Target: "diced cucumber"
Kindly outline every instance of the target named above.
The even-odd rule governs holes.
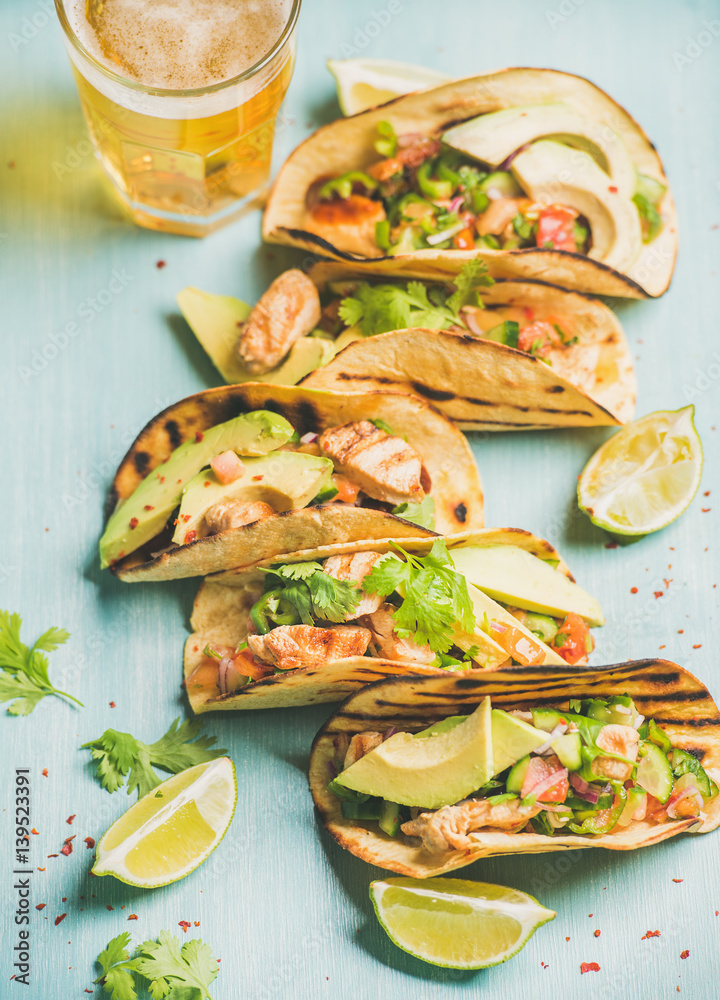
[[[507,778],[506,785],[507,791],[515,793],[519,795],[522,789],[525,777],[530,761],[530,755],[526,755],[514,764],[509,773]]]
[[[554,639],[559,629],[557,622],[550,616],[537,613],[528,613],[523,622],[524,626],[539,637],[542,642],[549,643]]]
[[[381,829],[388,835],[393,837],[397,835],[400,829],[401,819],[400,806],[396,803],[387,800],[383,800],[380,808],[379,825]]]
[[[671,755],[670,760],[674,776],[679,779],[686,774],[692,774],[703,799],[707,800],[713,797],[712,784],[711,780],[700,763],[694,755],[680,749],[674,748]]]
[[[481,181],[478,186],[481,191],[485,193],[496,192],[503,198],[517,198],[522,197],[523,191],[518,184],[512,174],[506,171],[494,171]]]
[[[571,771],[577,771],[582,765],[582,742],[579,733],[574,732],[572,733],[567,733],[556,738],[551,745],[553,750],[564,767]]]
[[[657,207],[661,202],[666,190],[666,186],[654,178],[644,174],[638,173],[635,192],[643,197],[653,205]]]
[[[519,333],[519,325],[516,321],[506,320],[489,330],[484,332],[483,338],[504,344],[511,347],[517,348]]]
[[[648,740],[658,746],[663,752],[668,753],[671,749],[671,742],[664,730],[652,719],[650,719],[642,725],[639,732],[641,739]]]
[[[627,826],[631,821],[635,812],[646,802],[647,793],[643,788],[633,787],[628,790],[627,795],[627,801],[620,816],[617,821],[619,826]]]
[[[348,800],[342,800],[341,805],[343,818],[361,820],[379,820],[381,815],[381,800],[375,798],[371,798],[364,802],[355,802]]]
[[[609,699],[591,699],[582,702],[581,713],[605,725],[610,724],[633,725],[638,713],[630,696],[614,696]]]
[[[672,792],[673,786],[673,776],[671,767],[667,757],[654,743],[644,742],[640,746],[640,759],[637,769],[636,783],[656,798],[662,803],[667,802]]]
[[[562,721],[563,717],[555,708],[540,707],[532,709],[533,723],[535,727],[550,733]]]

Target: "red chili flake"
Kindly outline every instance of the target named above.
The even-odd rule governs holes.
[[[198,431],[195,437],[195,441],[199,443],[200,442],[204,439],[204,435],[203,433]]]
[[[55,854],[51,854],[46,856],[48,858],[56,858],[59,856],[56,852]]]
[[[684,629],[679,629],[678,632],[678,634],[682,634],[684,633]]]
[[[618,547],[619,543],[615,541],[614,541],[607,543],[605,546],[606,549],[614,549]]]
[[[616,186],[612,185],[608,187],[608,191],[611,193],[616,193],[618,192],[618,188]]]
[[[190,922],[182,920],[178,922],[178,926],[179,926],[183,929],[183,933],[187,933],[187,929],[191,926]]]
[[[195,927],[199,927],[200,925],[200,921],[194,921],[194,925]]]
[[[67,824],[72,825],[73,822],[76,817],[77,814],[73,814],[67,818],[66,821]]]
[[[715,912],[715,916],[718,916],[720,913],[720,911],[716,910]]]
[[[591,913],[587,915],[589,916],[588,917],[590,918],[594,915]]]
[[[134,530],[137,526],[139,522],[137,517],[132,517],[129,522],[131,531],[132,530]]]
[[[702,647],[702,644],[694,644],[693,647],[693,649],[698,649]]]
[[[664,592],[662,591],[654,591],[654,597],[657,599],[662,596],[664,596]]]
[[[594,935],[596,938],[600,936],[601,934],[601,930],[599,929],[597,929],[594,931]]]
[[[166,261],[164,260],[158,260],[156,263],[156,268],[159,270],[163,269],[166,265]]]
[[[658,647],[660,651],[661,650],[666,648],[666,645],[661,645]]]
[[[138,920],[138,916],[135,914],[130,914],[127,919],[129,920],[127,921],[134,920]]]
[[[184,541],[185,544],[188,544],[194,541],[197,537],[197,531],[193,529],[189,531],[185,534]]]
[[[675,883],[682,883],[684,879],[680,879],[674,878],[671,880]]]
[[[39,904],[38,904],[34,907],[38,910],[41,910],[45,908],[47,904],[43,903]]]
[[[582,963],[580,968],[582,974],[589,972],[599,972],[600,968],[599,964],[595,962],[591,962],[589,963]]]
[[[63,913],[55,918],[55,927],[63,921],[67,915],[67,913]]]
[[[191,515],[187,514],[182,516],[183,521],[186,523],[191,519]]]
[[[669,589],[669,584],[674,581],[671,577],[670,579],[663,578],[663,581],[665,585],[666,590]]]
[[[711,508],[701,508],[701,512],[710,512],[711,510]]]
[[[636,587],[632,587],[629,591],[633,594],[637,594],[638,592],[638,588]]]
[[[144,507],[144,510],[149,511],[151,511],[155,509],[153,505],[146,504]]]
[[[680,957],[683,960],[688,958],[690,953],[689,950],[690,949],[686,949],[681,952]]]
[[[106,909],[109,911],[113,911],[114,909],[114,907],[110,904],[106,904]]]
[[[61,849],[61,853],[65,856],[69,856],[73,852],[73,848],[72,843],[68,841],[63,845]]]
[[[654,937],[660,937],[660,933],[659,929],[654,931],[647,931],[645,935],[640,940],[645,940]]]
[[[209,487],[211,485],[211,481],[207,480],[206,479],[203,484],[205,488]]]
[[[262,475],[257,475],[252,477],[253,481],[260,481],[265,477]]]
[[[39,871],[43,871],[43,872],[47,869],[44,867],[38,867],[37,870]]]
[[[116,707],[116,703],[114,701],[110,701],[109,703],[109,707],[114,708]]]
[[[545,969],[546,969],[550,966],[548,964],[543,961],[541,961],[541,966]]]
[[[48,777],[48,769],[46,768],[41,771],[42,776]]]
[[[31,828],[31,833],[35,835],[39,835],[39,830],[38,832],[35,828]]]
[[[565,939],[567,943],[568,941],[569,943],[570,938],[568,935]]]
[[[165,482],[165,477],[160,475],[161,474],[157,474],[158,477],[161,484],[164,484]]]
[[[91,837],[87,837],[83,839],[86,844],[87,849],[91,849],[94,848],[95,844],[95,840]]]
[[[709,496],[711,492],[710,490],[706,490],[703,495],[705,496]]]

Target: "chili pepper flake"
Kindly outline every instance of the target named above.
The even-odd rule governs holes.
[[[182,920],[178,922],[178,926],[179,926],[183,929],[183,933],[187,933],[188,928],[191,926],[190,922]]]
[[[191,515],[187,514],[182,516],[182,520],[186,523],[191,519]]]
[[[702,644],[694,644],[692,648],[694,649],[698,649],[702,647]]]
[[[41,771],[42,776],[47,777],[49,776],[47,767]]]
[[[38,910],[41,910],[45,908],[47,904],[43,903],[39,904],[38,904],[34,907]]]
[[[144,510],[149,511],[151,511],[155,509],[153,505],[147,504],[144,506]]]
[[[654,937],[660,937],[660,933],[659,929],[654,931],[647,931],[645,935],[640,940],[645,940]]]
[[[605,548],[608,549],[613,549],[618,548],[619,544],[619,543],[615,541],[610,541],[612,542],[606,543]]]
[[[601,934],[601,930],[599,929],[597,929],[594,931],[594,935],[596,938],[600,936]]]
[[[109,703],[109,707],[114,708],[116,707],[116,703],[114,701],[110,701]]]
[[[199,443],[200,442],[204,439],[204,435],[203,433],[198,431],[195,437],[195,441]]]
[[[599,972],[600,968],[599,964],[595,962],[588,963],[582,963],[580,969],[582,975],[589,972]]]
[[[682,634],[684,633],[684,629],[679,629],[678,632],[678,634]]]
[[[55,918],[55,926],[59,925],[65,918],[67,915],[67,913],[63,913],[61,914]]]
[[[200,925],[200,921],[195,921],[193,922],[195,927],[199,927]]]
[[[611,193],[618,193],[618,189],[616,186],[612,185],[608,187],[608,191]]]
[[[38,831],[34,828],[33,829],[32,827],[31,832],[33,835],[39,835],[39,831]]]
[[[130,914],[127,919],[128,919],[128,921],[134,920],[138,920],[138,915],[134,914]]]
[[[569,943],[570,938],[568,935],[565,939],[567,943],[568,941]]]
[[[94,838],[90,837],[85,837],[84,841],[86,844],[87,849],[91,849],[95,847],[95,842]]]
[[[61,849],[61,853],[65,856],[69,856],[73,852],[73,848],[72,843],[68,841],[64,843]]]
[[[56,858],[59,856],[56,852],[55,854],[51,854],[46,856],[48,858]]]
[[[46,871],[46,868],[44,867],[38,867],[37,870],[40,871]]]
[[[687,950],[682,951],[680,955],[680,958],[684,960],[688,958],[690,953],[688,948]]]
[[[71,814],[66,820],[67,825],[72,825],[73,822],[76,817],[77,814]]]
[[[156,262],[156,268],[159,270],[163,269],[166,265],[166,261],[161,259]]]
[[[188,544],[194,541],[197,537],[197,531],[193,529],[185,534],[184,540],[184,544]]]
[[[711,508],[701,508],[701,512],[705,513],[706,512],[710,512],[711,510]]]
[[[591,913],[587,915],[589,916],[588,917],[590,918],[594,915]]]
[[[114,907],[110,904],[106,904],[106,909],[109,911],[113,911],[114,909]]]
[[[137,517],[132,517],[130,520],[129,524],[131,530],[134,530],[137,526],[139,522]]]
[[[257,475],[252,477],[253,481],[260,481],[265,477],[262,475]]]
[[[654,595],[655,599],[657,599],[665,595],[663,591],[654,591]]]
[[[659,648],[659,650],[665,649],[666,647],[666,645],[660,645]]]
[[[671,577],[670,579],[663,578],[663,581],[665,585],[666,590],[669,589],[669,584],[674,581]]]
[[[633,594],[637,594],[638,592],[638,588],[636,587],[632,587],[629,591]]]
[[[674,878],[671,880],[675,883],[682,883],[684,879],[680,879]]]

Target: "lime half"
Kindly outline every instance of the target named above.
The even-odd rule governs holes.
[[[187,875],[206,859],[222,839],[233,817],[237,796],[237,786],[234,765],[228,757],[221,758],[192,767],[166,780],[134,804],[107,830],[98,843],[96,862],[92,870],[96,876],[111,875],[131,885],[150,888],[169,884]]]
[[[693,422],[694,407],[690,405],[676,411],[658,411],[627,425],[604,444],[592,457],[583,471],[578,484],[578,504],[594,524],[616,535],[625,536],[640,536],[659,530],[675,520],[689,506],[700,484],[703,460],[702,445]]]
[[[545,908],[532,896],[511,888],[467,880],[440,878],[417,879],[409,878],[392,878],[370,883],[370,894],[379,922],[394,944],[422,961],[442,967],[468,970],[487,967],[507,961],[522,948],[538,927],[554,918],[555,912]]]
[[[437,71],[396,61],[370,58],[359,58],[344,60],[328,60],[327,65],[336,80],[339,104],[344,115],[349,116],[382,104],[398,96],[418,90],[436,86],[449,81],[451,77]]]

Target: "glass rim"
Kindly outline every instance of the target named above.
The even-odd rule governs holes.
[[[264,56],[245,71],[229,79],[198,88],[180,89],[170,89],[145,85],[114,72],[95,57],[82,43],[75,33],[69,21],[65,7],[65,0],[55,0],[56,11],[66,37],[81,56],[90,63],[92,67],[114,83],[138,92],[152,96],[175,98],[201,97],[216,93],[249,80],[270,63],[280,52],[289,40],[296,26],[302,0],[292,0],[292,6],[289,17],[278,39]]]

